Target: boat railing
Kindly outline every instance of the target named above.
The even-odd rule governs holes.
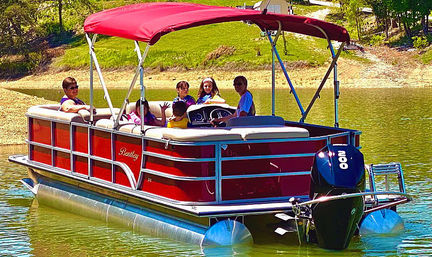
[[[337,133],[320,136],[310,137],[306,134],[300,135],[307,129],[299,129],[281,126],[282,130],[286,129],[292,135],[281,139],[275,132],[262,133],[266,128],[196,129],[183,130],[166,128],[147,128],[147,135],[142,135],[139,126],[128,124],[121,126],[119,130],[107,127],[100,127],[87,123],[68,121],[28,112],[29,126],[29,136],[28,140],[30,161],[47,165],[58,173],[98,182],[111,183],[115,186],[149,194],[153,194],[168,200],[184,204],[215,204],[258,201],[263,200],[285,200],[295,195],[308,198],[308,185],[310,170],[315,153],[327,144],[347,143],[360,147],[356,134],[349,130],[343,131],[335,128]],[[188,133],[194,136],[196,140],[188,139]],[[175,190],[175,195],[163,191]],[[303,188],[301,193],[294,188]],[[295,183],[305,184],[297,187]],[[279,129],[274,127],[266,129]]]

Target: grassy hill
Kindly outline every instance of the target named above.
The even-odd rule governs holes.
[[[160,41],[150,48],[149,54],[144,64],[145,67],[162,70],[173,68],[178,69],[223,68],[228,69],[253,69],[268,66],[271,62],[271,49],[267,38],[260,35],[259,27],[239,22],[228,23],[214,24],[170,33],[162,37]],[[278,49],[284,61],[294,66],[302,65],[313,66],[321,65],[329,61],[329,53],[326,49],[326,40],[309,37],[299,37],[291,33],[285,33],[287,41],[286,46],[287,51],[285,55],[282,36],[278,42]],[[136,66],[137,60],[133,41],[110,37],[101,37],[96,44],[96,53],[101,67],[113,69]],[[76,69],[88,67],[89,61],[87,44],[82,39],[80,44],[75,44],[66,50],[64,55],[54,61],[53,66],[61,70]],[[244,1],[205,0],[207,1],[186,1],[205,4],[230,6],[243,5]],[[296,5],[295,13],[304,15],[317,10],[323,7],[300,5]],[[249,5],[253,5],[254,1],[245,1]],[[145,49],[145,44],[141,44],[141,50]]]

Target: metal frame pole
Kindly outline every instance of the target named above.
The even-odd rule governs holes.
[[[115,114],[109,94],[107,90],[105,82],[98,62],[97,59],[96,55],[94,51],[93,42],[90,38],[86,32],[86,39],[89,45],[90,52],[91,58],[92,58],[99,77],[99,80],[101,84],[104,91],[104,97],[106,100],[108,104],[110,110],[113,117],[114,118],[116,117]]]
[[[132,80],[129,88],[120,111],[119,115],[116,120],[114,126],[115,130],[118,127],[122,113],[123,113],[126,107],[129,102],[129,98],[135,84],[137,80],[138,74],[140,74],[140,84],[143,84],[143,78],[142,65],[146,57],[150,47],[151,46],[148,44],[142,56],[141,53],[138,41],[135,41],[135,51],[137,52],[138,62],[139,60],[136,70],[135,74]]]
[[[339,127],[339,121],[338,106],[338,102],[340,93],[339,88],[339,82],[337,78],[337,63],[336,61],[333,69],[334,73],[334,106],[335,120],[334,127]],[[329,46],[332,56],[332,58],[335,58],[335,54],[334,49],[331,43],[330,42]],[[343,47],[343,45],[341,45],[341,50]]]
[[[272,116],[275,116],[275,55],[273,47],[272,50]]]
[[[93,124],[94,118],[94,107],[93,103],[94,99],[93,88],[93,59],[91,55],[91,50],[89,51],[90,63],[90,124]],[[94,34],[92,40],[91,48],[93,48],[95,42],[97,37],[97,34]]]
[[[329,76],[331,71],[334,67],[336,64],[340,54],[343,48],[344,44],[343,42],[336,55],[331,59],[333,59],[327,71],[318,88],[316,92],[306,110],[303,114],[301,120],[300,118],[300,122],[304,122],[308,114],[317,98],[320,96],[320,93],[325,83]],[[337,107],[336,110],[337,112]]]
[[[303,115],[304,111],[299,98],[291,81],[285,67],[281,58],[276,48],[276,46],[273,42],[270,32],[267,31],[267,35],[270,42],[272,46],[272,49],[274,49],[274,52],[277,58],[285,76],[288,83],[291,89],[291,94],[292,92],[294,96],[298,106],[300,110],[302,115]]]

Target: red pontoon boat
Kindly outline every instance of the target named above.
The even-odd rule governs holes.
[[[289,235],[293,233],[295,242],[316,242],[323,248],[342,249],[347,247],[361,220],[370,215],[388,217],[382,221],[394,228],[401,226],[400,218],[394,211],[396,205],[409,201],[404,185],[402,169],[399,163],[365,166],[360,149],[360,131],[339,128],[338,113],[339,83],[337,79],[337,60],[349,36],[344,28],[327,22],[305,17],[198,4],[165,2],[137,4],[99,12],[88,17],[84,26],[91,56],[90,73],[90,112],[68,113],[59,111],[59,105],[33,106],[28,111],[28,156],[12,155],[9,160],[29,167],[29,177],[22,182],[35,194],[39,202],[80,214],[126,225],[137,231],[147,232],[153,235],[205,245],[224,245],[272,240],[292,240]],[[133,109],[135,104],[128,104],[129,95],[140,76],[141,98],[145,97],[143,64],[149,49],[165,34],[183,29],[210,24],[236,21],[245,21],[258,26],[267,35],[273,55],[272,114],[268,116],[242,117],[229,120],[225,127],[214,128],[209,125],[210,118],[231,114],[235,109],[227,105],[200,105],[189,107],[188,116],[194,127],[186,129],[164,128],[145,125],[138,126],[121,121],[121,115]],[[276,48],[276,42],[282,30],[327,39],[332,61],[309,105],[304,110]],[[97,34],[126,38],[135,41],[138,65],[123,104],[120,108],[113,108],[95,53]],[[279,62],[302,115],[298,123],[274,116],[275,59]],[[334,75],[335,127],[330,127],[304,123],[305,119],[332,71]],[[393,192],[380,192],[376,190],[374,176],[398,174],[399,189]],[[95,67],[109,108],[93,110],[93,71]],[[157,115],[159,102],[150,102],[150,110]],[[377,230],[373,224],[360,228],[360,232]],[[337,52],[333,50],[332,40],[342,43]],[[148,43],[142,55],[139,42]],[[366,175],[368,171],[370,180],[366,190]]]

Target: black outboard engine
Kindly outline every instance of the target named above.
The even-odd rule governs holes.
[[[365,175],[363,154],[352,145],[338,144],[340,145],[328,145],[316,153],[311,175],[310,198],[316,199],[322,196],[330,196],[355,193],[361,192],[365,190]],[[352,237],[363,214],[364,208],[364,201],[362,196],[327,201],[312,205],[312,217],[315,225],[315,229],[318,245],[323,248],[332,249],[345,249],[348,245]]]

